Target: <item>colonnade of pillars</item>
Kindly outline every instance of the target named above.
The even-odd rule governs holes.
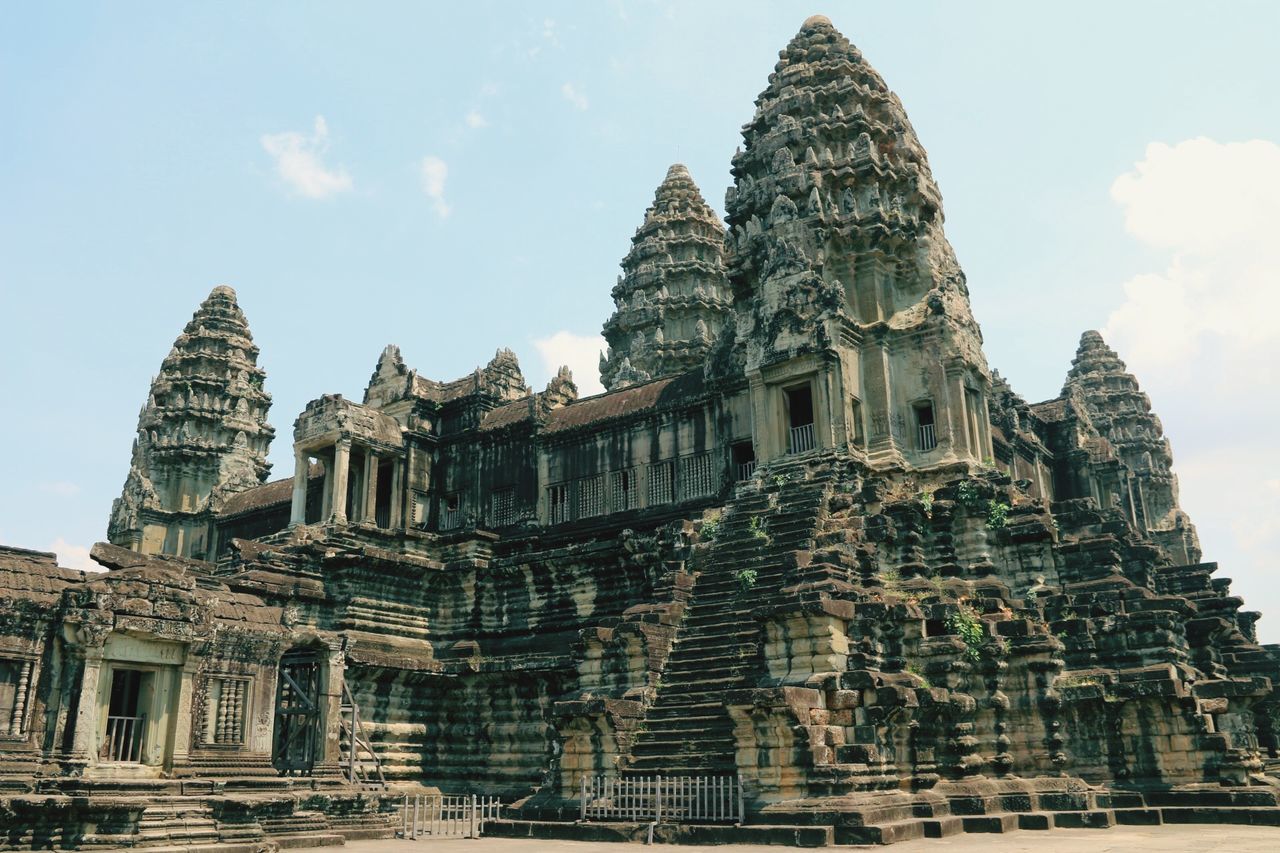
[[[363,448],[364,471],[360,481],[363,486],[363,495],[355,496],[354,507],[348,505],[352,443],[350,439],[340,439],[333,447],[332,464],[326,464],[322,520],[337,524],[347,524],[349,511],[357,516],[352,520],[378,524],[377,516],[380,469],[384,458],[390,461],[390,494],[386,527],[400,527],[401,501],[401,467],[395,456],[381,457],[370,447]],[[295,472],[293,484],[290,526],[305,523],[308,485],[312,452],[295,447]]]

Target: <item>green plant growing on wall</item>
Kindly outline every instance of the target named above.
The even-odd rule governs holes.
[[[752,516],[748,524],[748,531],[752,538],[766,545],[770,544],[772,540],[767,531],[761,516]]]
[[[967,507],[973,507],[979,504],[981,499],[977,485],[971,481],[966,480],[956,487],[956,498],[958,502]]]
[[[928,491],[922,491],[920,495],[920,500],[926,515],[931,515],[934,499],[933,493]]]
[[[924,673],[921,667],[915,661],[907,664],[905,671],[920,679],[924,688],[932,688],[932,684],[930,680]]]
[[[715,541],[720,531],[720,517],[717,515],[704,520],[699,533],[699,537],[702,541],[711,542]]]
[[[953,633],[960,637],[965,646],[965,656],[971,661],[975,662],[981,659],[987,638],[987,634],[981,619],[973,609],[967,605],[961,605],[948,616],[946,622],[948,629]]]
[[[738,583],[740,592],[748,592],[756,586],[758,579],[758,571],[753,568],[743,568],[736,571],[735,578]]]
[[[996,530],[1002,529],[1007,526],[1008,518],[1008,514],[1011,508],[1008,503],[992,499],[988,501],[988,511],[986,525],[989,529]]]

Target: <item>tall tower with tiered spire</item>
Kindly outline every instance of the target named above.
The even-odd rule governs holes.
[[[1082,337],[1063,389],[1063,396],[1079,402],[1095,428],[1112,446],[1128,470],[1130,479],[1127,485],[1135,511],[1149,535],[1177,561],[1186,564],[1200,562],[1201,552],[1195,527],[1180,506],[1177,477],[1172,470],[1172,452],[1160,420],[1152,411],[1151,402],[1125,364],[1097,331],[1086,331]]]
[[[232,288],[219,285],[199,307],[163,362],[140,415],[130,470],[121,497],[114,502],[107,536],[112,543],[150,554],[168,554],[201,558],[209,555],[212,517],[228,496],[264,482],[270,468],[265,459],[275,430],[266,421],[271,399],[264,389],[265,371],[257,365],[258,350]]]
[[[687,370],[700,365],[730,315],[730,297],[723,261],[724,229],[682,163],[670,167],[632,240],[632,247],[622,262],[623,273],[612,293],[617,308],[602,330],[610,348],[600,365],[602,383],[611,390],[657,377]]]
[[[768,457],[814,444],[861,446],[873,462],[919,466],[981,460],[991,454],[985,399],[990,383],[979,330],[971,314],[964,276],[943,231],[942,201],[923,150],[901,104],[860,52],[823,17],[814,15],[786,47],[743,132],[744,147],[733,158],[734,185],[725,199],[730,232],[728,265],[736,312],[736,356],[753,387],[757,451]],[[768,420],[783,420],[786,432],[759,434]]]

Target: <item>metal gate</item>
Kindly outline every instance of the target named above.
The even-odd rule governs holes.
[[[625,777],[585,776],[581,777],[580,798],[580,820],[612,820],[632,822],[702,823],[744,823],[744,795],[740,776],[643,776]]]
[[[418,795],[411,797],[406,795],[402,802],[402,823],[396,837],[414,840],[426,838],[480,838],[486,821],[499,819],[501,804],[498,798],[490,796],[481,797],[477,795]]]
[[[305,775],[310,773],[314,764],[320,724],[320,667],[318,657],[313,653],[296,654],[290,653],[281,658],[280,675],[275,712],[275,727],[272,757],[272,764],[284,775]]]

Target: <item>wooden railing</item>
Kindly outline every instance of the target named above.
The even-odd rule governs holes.
[[[145,716],[138,716],[108,716],[105,741],[102,748],[102,761],[126,763],[141,763],[145,729]]]
[[[404,796],[401,807],[402,815],[401,827],[396,837],[414,840],[422,838],[480,838],[486,821],[500,819],[501,801],[493,796],[472,795],[426,795]]]
[[[816,444],[814,423],[790,428],[790,454],[798,454],[813,450]]]
[[[756,460],[736,464],[736,481],[741,482],[751,479],[754,475],[756,468]]]
[[[613,777],[584,775],[581,779],[580,796],[580,820],[686,823],[692,822],[719,823],[743,823],[744,798],[741,776],[660,776]]]

